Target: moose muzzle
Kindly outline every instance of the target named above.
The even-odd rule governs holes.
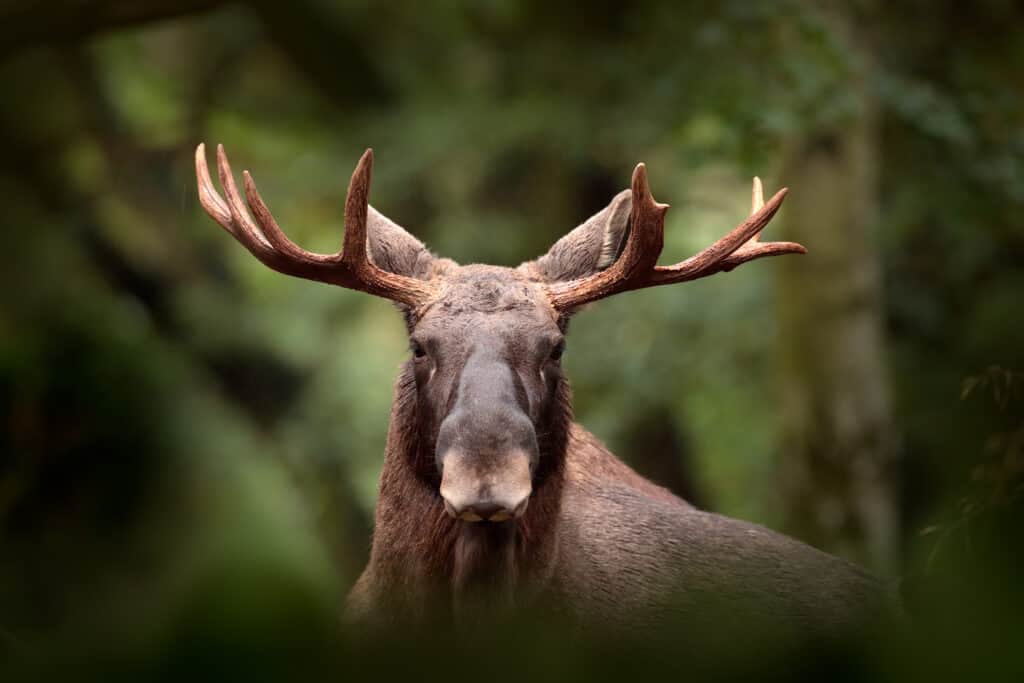
[[[501,522],[523,515],[532,489],[532,473],[539,456],[535,428],[525,410],[525,400],[516,389],[514,374],[505,359],[483,346],[470,354],[462,370],[453,407],[440,426],[436,448],[438,469],[441,476],[440,492],[448,515],[470,522],[488,521]]]
[[[480,458],[454,449],[447,452],[443,458],[442,478],[440,490],[447,513],[453,517],[470,522],[488,521],[493,522],[503,522],[520,516],[525,512],[532,489],[530,459],[526,453],[518,450],[493,458]]]

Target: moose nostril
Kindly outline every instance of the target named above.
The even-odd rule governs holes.
[[[474,513],[483,519],[488,520],[500,512],[504,511],[504,507],[494,503],[478,503],[471,506],[469,509]]]

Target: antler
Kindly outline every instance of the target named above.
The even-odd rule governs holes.
[[[632,204],[629,235],[623,252],[612,266],[593,275],[573,281],[548,284],[547,289],[551,301],[557,310],[568,311],[587,303],[625,291],[698,279],[722,271],[728,271],[753,259],[792,253],[807,253],[802,245],[790,242],[759,242],[759,234],[779,209],[788,191],[784,187],[765,204],[760,178],[753,178],[752,211],[748,219],[719,240],[696,255],[671,266],[656,266],[664,241],[664,217],[669,205],[655,202],[649,188],[645,165],[637,164],[631,180]]]
[[[255,217],[255,223],[240,196],[223,145],[217,145],[218,172],[227,199],[222,198],[212,183],[206,160],[205,143],[197,146],[195,158],[200,203],[208,214],[264,264],[281,273],[365,292],[411,306],[417,306],[429,298],[433,290],[423,281],[382,270],[369,259],[367,248],[367,226],[368,202],[373,156],[372,149],[367,149],[360,159],[351,177],[345,204],[345,230],[342,249],[338,253],[327,255],[309,252],[296,245],[283,233],[259,194],[248,171],[243,171],[246,197]]]

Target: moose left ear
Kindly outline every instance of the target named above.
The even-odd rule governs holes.
[[[631,191],[625,190],[615,196],[609,205],[556,242],[545,255],[524,265],[538,274],[547,282],[569,281],[584,277],[605,269],[616,261],[625,246],[631,209]]]

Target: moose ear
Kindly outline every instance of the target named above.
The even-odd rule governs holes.
[[[429,279],[435,259],[424,244],[375,209],[370,205],[367,217],[367,243],[370,259],[381,269],[403,276],[424,279]]]
[[[532,269],[547,282],[568,281],[588,276],[613,264],[624,248],[628,232],[631,207],[631,191],[625,190],[615,196],[609,205],[556,242],[546,254],[531,262]]]

